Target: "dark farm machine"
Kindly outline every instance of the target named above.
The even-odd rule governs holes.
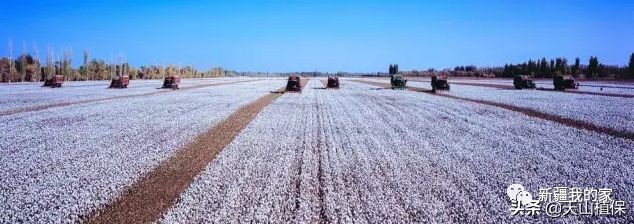
[[[513,84],[516,89],[533,89],[536,87],[535,84],[530,76],[522,75],[515,75]]]
[[[162,88],[165,88],[178,89],[181,80],[180,76],[176,75],[169,75],[165,77],[164,80]]]
[[[432,91],[435,92],[440,90],[441,91],[446,91],[450,90],[450,86],[447,80],[446,76],[435,76],[435,75],[431,77],[431,81]]]
[[[338,77],[335,76],[331,77],[329,76],[327,80],[327,86],[325,87],[330,88],[334,88],[338,89],[340,86],[340,85]]]
[[[63,81],[64,83],[64,79],[63,75],[55,75],[50,78],[47,78],[44,83],[43,87],[47,87],[56,88],[62,87]]]
[[[558,76],[554,76],[553,83],[556,91],[557,90],[564,91],[564,90],[569,89],[577,89],[578,87],[578,83],[576,83],[573,77],[569,75],[556,75]]]
[[[301,83],[301,79],[299,76],[293,75],[291,76],[289,76],[285,90],[286,91],[295,92],[299,92],[302,90]]]
[[[392,74],[390,78],[391,88],[394,89],[405,89],[406,87],[407,79],[405,79],[402,75],[398,74]]]
[[[128,65],[124,64],[120,66],[116,66],[116,75],[112,77],[111,83],[109,87],[110,88],[127,88],[128,85],[130,80],[128,75],[124,75],[126,74],[127,66]]]
[[[62,87],[62,85],[64,81],[64,76],[60,74],[62,74],[60,69],[56,66],[55,65],[54,71],[54,75],[53,75],[49,77],[45,74],[49,74],[46,68],[41,68],[42,76],[44,80],[44,83],[42,87],[46,87],[57,88]]]
[[[117,76],[113,77],[110,85],[109,88],[127,88],[127,87],[129,84],[129,76],[125,75],[123,76]]]

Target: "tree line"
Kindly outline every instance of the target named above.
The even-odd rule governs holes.
[[[489,72],[493,73],[497,77],[512,77],[515,75],[530,75],[537,78],[551,78],[556,75],[571,75],[575,77],[594,78],[609,78],[630,79],[634,79],[634,52],[630,56],[628,66],[606,65],[601,63],[597,57],[590,57],[587,64],[581,64],[580,59],[577,57],[570,65],[566,58],[557,58],[548,60],[544,58],[537,60],[528,60],[527,62],[516,64],[507,64],[502,68],[487,68]]]
[[[548,59],[544,58],[536,60],[531,59],[523,63],[515,64],[505,64],[504,66],[479,68],[473,65],[461,66],[457,66],[452,69],[445,69],[441,71],[437,71],[431,68],[426,71],[419,71],[415,70],[399,72],[407,76],[428,76],[442,74],[457,77],[512,77],[516,75],[530,75],[537,78],[551,78],[556,75],[571,75],[575,77],[592,78],[634,79],[634,53],[631,53],[627,66],[607,65],[601,63],[597,57],[590,57],[586,64],[582,64],[578,57],[573,60],[570,64],[566,58],[560,58]],[[391,64],[389,72],[393,69]]]
[[[132,79],[161,79],[168,75],[179,75],[185,78],[202,78],[221,77],[230,74],[221,67],[212,68],[206,71],[200,71],[189,65],[182,67],[171,65],[166,66],[160,65],[146,65],[135,68],[124,62],[114,63],[107,63],[102,59],[90,58],[88,51],[84,51],[83,58],[83,63],[77,68],[72,68],[71,52],[65,51],[57,58],[51,53],[48,54],[43,64],[37,57],[29,53],[23,53],[15,59],[8,57],[4,57],[0,58],[0,82],[32,82],[43,81],[55,75],[63,75],[65,80],[74,81],[97,80],[108,80],[117,75],[127,75]]]

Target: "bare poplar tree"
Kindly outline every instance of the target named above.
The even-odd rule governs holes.
[[[32,76],[30,81],[34,81],[38,79],[39,78],[36,78],[41,76],[40,70],[41,66],[41,61],[39,55],[39,51],[37,47],[37,43],[35,42],[32,43],[33,53],[33,58],[35,59],[35,63],[34,72]]]
[[[90,71],[88,67],[89,63],[89,53],[87,49],[86,48],[83,52],[83,67],[80,72],[81,72],[81,76],[85,78],[87,80],[92,80],[92,77],[89,76]]]
[[[20,56],[18,57],[20,65],[19,68],[20,68],[19,75],[20,75],[19,80],[20,82],[25,81],[26,81],[27,65],[27,55],[28,50],[26,46],[26,42],[24,41],[23,40],[22,48],[22,52]]]
[[[10,37],[8,40],[9,62],[8,81],[11,82],[14,78],[16,74],[15,74],[16,72],[13,63],[13,45],[12,40]]]
[[[52,74],[56,72],[54,58],[55,58],[54,53],[54,52],[49,45],[47,49],[46,68],[46,75],[45,73],[43,78],[45,79],[45,80],[54,75],[56,74]]]

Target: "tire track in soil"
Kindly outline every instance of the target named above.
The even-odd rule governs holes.
[[[189,186],[195,178],[200,174],[222,149],[229,145],[238,134],[267,106],[280,96],[281,89],[276,92],[270,93],[242,107],[227,118],[198,136],[195,141],[190,143],[165,160],[156,168],[131,186],[115,199],[101,209],[91,212],[83,222],[90,223],[149,223],[157,220],[175,203],[177,199]]]
[[[68,101],[36,106],[23,108],[19,108],[0,112],[0,116],[4,116],[22,113],[43,110],[47,109],[72,105],[89,103],[100,102],[109,100],[120,99],[125,99],[156,95],[164,93],[170,93],[174,91],[166,90],[164,91],[159,91],[147,93],[140,94],[136,94],[120,96],[109,97],[96,99],[92,99],[73,101]],[[246,80],[229,82],[206,84],[200,85],[181,88],[178,90],[187,90],[196,89],[214,86],[233,84],[259,81],[262,79],[257,79],[255,80]]]
[[[296,153],[296,157],[298,161],[298,168],[297,175],[298,179],[295,185],[295,207],[293,213],[297,214],[297,212],[300,208],[301,200],[302,168],[303,168],[303,156],[304,150],[300,148]],[[296,93],[301,94],[308,83],[309,79],[304,77],[300,79],[300,91],[286,91],[286,87],[271,93]],[[309,114],[305,114],[305,119],[308,120]],[[304,137],[303,146],[307,145]]]
[[[567,93],[578,94],[589,95],[606,96],[611,97],[634,98],[634,95],[623,94],[613,93],[602,93],[586,91],[571,90],[565,91],[559,91],[554,89],[544,88],[537,88],[534,90],[542,91],[546,91],[562,93]],[[516,90],[514,86],[505,85],[499,84],[474,83],[457,82],[452,82],[449,84],[465,85],[470,86],[485,87],[501,89],[506,90]],[[416,82],[429,82],[427,81],[413,81]]]
[[[298,179],[295,185],[295,206],[293,210],[295,221],[300,220],[300,216],[305,215],[306,209],[304,203],[311,203],[302,200],[306,199],[306,195],[310,195],[315,193],[316,201],[319,205],[319,208],[310,206],[309,210],[319,216],[319,222],[324,222],[327,218],[325,208],[325,188],[323,172],[323,163],[322,154],[327,144],[324,146],[322,143],[324,136],[325,138],[323,127],[321,123],[324,119],[321,114],[322,109],[319,100],[316,98],[312,100],[307,113],[303,117],[309,127],[313,122],[316,127],[315,131],[310,131],[306,132],[302,147],[296,153],[296,157],[298,162],[297,175]],[[312,166],[312,159],[316,159],[316,173],[313,173]],[[309,80],[305,79],[302,83],[302,89],[307,88]],[[305,189],[313,189],[310,187],[315,187],[316,193],[309,190],[305,192]],[[305,165],[307,169],[307,174],[303,173]],[[305,188],[303,186],[312,186]],[[308,222],[313,222],[316,220],[312,220]],[[311,89],[319,89],[313,87]],[[311,141],[306,139],[314,139]],[[310,176],[307,178],[304,176]],[[307,221],[302,219],[302,221]]]
[[[295,184],[295,193],[294,191],[295,199],[295,206],[293,211],[295,218],[296,219],[297,219],[297,215],[300,208],[301,202],[301,193],[302,177],[303,165],[304,167],[303,155],[305,148],[307,144],[306,139],[310,138],[308,137],[309,132],[305,132],[304,137],[302,142],[302,146],[298,148],[295,154],[295,160],[296,160],[298,164],[297,171],[297,180]],[[309,114],[305,113],[303,117],[306,122],[309,120]]]
[[[319,99],[315,97],[315,102],[317,113],[317,130],[319,130],[317,134],[317,146],[316,144],[317,152],[317,156],[318,168],[317,172],[318,184],[318,194],[320,207],[319,210],[319,216],[321,221],[326,222],[328,221],[326,214],[325,194],[324,190],[325,186],[324,182],[324,178],[323,161],[322,156],[328,152],[324,153],[324,149],[328,149],[327,141],[325,139],[324,128],[321,123],[326,121],[322,115],[324,110],[320,104]],[[324,86],[325,86],[324,80],[320,80]],[[322,141],[327,145],[322,146]]]
[[[634,133],[601,126],[589,123],[584,121],[562,117],[557,115],[549,114],[538,111],[534,109],[514,106],[509,104],[470,98],[455,96],[444,93],[434,93],[429,89],[417,87],[407,87],[408,90],[417,92],[426,93],[434,95],[476,103],[491,106],[493,106],[521,113],[527,116],[546,120],[570,127],[586,130],[608,135],[614,137],[630,140],[634,140]],[[384,88],[391,88],[390,83],[385,83],[363,80],[351,80],[360,83],[372,85]]]

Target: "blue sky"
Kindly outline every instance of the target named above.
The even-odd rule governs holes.
[[[530,58],[553,57],[566,57],[571,61],[578,55],[585,64],[590,56],[597,56],[602,63],[625,65],[634,48],[634,1],[605,0],[601,1],[485,1],[397,1],[195,1],[191,0],[173,1],[90,1],[4,1],[0,1],[0,56],[8,56],[8,39],[12,40],[15,55],[23,51],[24,44],[31,52],[35,42],[43,59],[48,45],[58,53],[63,49],[71,49],[73,54],[73,66],[79,66],[83,49],[89,49],[91,56],[111,61],[122,55],[133,65],[152,64],[194,65],[200,69],[219,66],[240,71],[328,71],[373,72],[386,70],[389,63],[398,63],[401,70],[451,67],[469,64],[484,66],[518,63]]]

